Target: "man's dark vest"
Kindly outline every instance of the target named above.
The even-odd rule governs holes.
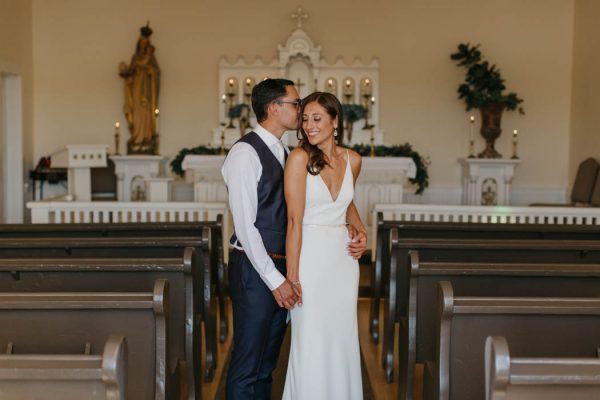
[[[262,167],[262,173],[257,187],[258,203],[255,226],[258,230],[262,238],[265,248],[269,252],[285,255],[285,242],[287,226],[287,210],[285,202],[283,182],[283,169],[275,156],[269,148],[255,132],[250,132],[242,137],[238,142],[243,142],[252,146],[258,154]],[[232,237],[230,243],[234,244],[237,239],[235,232]]]

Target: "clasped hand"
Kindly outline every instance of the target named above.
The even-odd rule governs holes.
[[[280,307],[284,307],[289,310],[293,309],[296,304],[302,305],[302,292],[301,287],[299,282],[292,283],[290,280],[286,279],[279,287],[272,291],[274,297],[276,301]]]

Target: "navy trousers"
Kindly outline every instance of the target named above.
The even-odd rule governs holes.
[[[233,322],[234,328],[233,349],[227,377],[227,400],[271,400],[272,372],[276,365],[280,349],[285,333],[286,326],[287,310],[279,307],[270,290],[262,280],[245,254],[235,249],[231,254],[229,261],[229,275],[231,296],[233,308]],[[275,260],[275,266],[285,277],[285,260]]]

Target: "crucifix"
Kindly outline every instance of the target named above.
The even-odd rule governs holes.
[[[302,82],[300,77],[298,77],[296,82],[295,85],[297,86],[298,90],[299,92],[301,88],[301,87],[307,85],[303,82]]]
[[[305,13],[302,7],[298,7],[295,12],[291,13],[291,18],[296,20],[298,30],[302,28],[302,19],[307,20],[309,16],[307,15],[309,14]]]

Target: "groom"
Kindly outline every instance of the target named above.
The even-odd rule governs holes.
[[[229,277],[233,312],[234,332],[233,349],[227,379],[227,400],[270,399],[272,376],[286,328],[287,311],[295,306],[300,294],[286,277],[285,244],[287,224],[287,211],[285,203],[283,185],[283,167],[287,158],[287,149],[280,140],[284,132],[298,129],[300,98],[293,82],[285,79],[266,79],[255,86],[252,92],[252,107],[258,122],[254,130],[237,141],[231,149],[223,165],[222,174],[228,189],[230,207],[233,218],[235,232],[231,239],[233,249],[229,261]],[[366,248],[366,235],[350,228],[353,242],[349,247],[349,254],[359,258]],[[348,220],[353,222],[358,216],[355,206],[350,206]]]

